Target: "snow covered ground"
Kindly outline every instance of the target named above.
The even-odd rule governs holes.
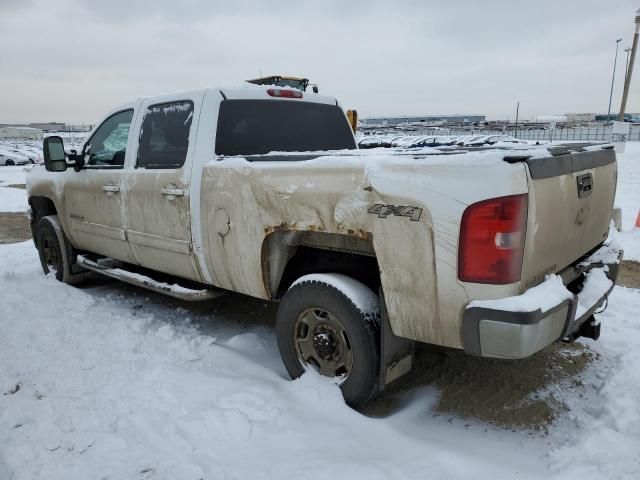
[[[566,407],[546,432],[515,427],[495,427],[476,418],[438,412],[436,406],[442,391],[434,382],[402,391],[399,404],[386,417],[370,418],[345,407],[336,385],[311,373],[291,383],[279,358],[273,330],[274,308],[265,303],[234,295],[192,306],[116,282],[97,280],[75,289],[43,276],[31,241],[0,246],[0,480],[168,479],[377,478],[483,478],[640,479],[640,303],[640,291],[617,286],[601,319],[603,326],[600,342],[583,341],[595,355],[582,374],[570,377],[570,383],[550,380],[545,391]],[[630,144],[621,158],[617,204],[622,207],[626,232],[618,236],[629,254],[639,243],[631,229],[640,204],[640,144]],[[23,167],[0,167],[0,211],[10,204],[8,191],[25,192],[5,185],[25,183]],[[480,401],[469,394],[468,403]],[[453,375],[465,377],[463,369]]]
[[[25,166],[0,166],[0,212],[26,212],[28,209],[27,195],[25,188],[17,188],[16,185],[24,185],[26,175],[33,165]]]
[[[26,212],[28,208],[26,189],[15,187],[18,185],[24,185],[26,175],[33,165],[25,166],[0,166],[0,212]]]
[[[72,288],[42,275],[32,242],[0,246],[0,465],[0,479],[67,479],[332,478],[483,478],[502,479],[525,478],[639,478],[640,459],[640,324],[637,320],[640,291],[618,287],[603,315],[603,335],[599,343],[588,342],[599,355],[579,380],[579,389],[551,385],[557,395],[569,408],[545,434],[502,429],[472,420],[433,414],[439,390],[429,386],[405,393],[402,407],[386,418],[369,418],[346,407],[335,384],[311,373],[294,382],[288,381],[274,341],[271,308],[244,298],[227,300],[237,304],[216,313],[216,301],[207,303],[209,310],[160,299],[143,291],[110,282],[95,282],[83,288]],[[256,320],[238,321],[233,312],[250,303]]]
[[[623,231],[617,235],[618,241],[622,244],[625,251],[625,259],[631,259],[636,261],[640,261],[640,228],[634,228],[635,223],[640,213],[640,142],[628,142],[626,146],[625,151],[622,155],[618,155],[618,163],[619,167],[618,176],[618,186],[616,195],[615,206],[622,209],[622,219]]]

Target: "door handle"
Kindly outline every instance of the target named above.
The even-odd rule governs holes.
[[[172,186],[167,186],[169,187],[165,187],[161,188],[161,193],[166,196],[169,197],[173,197],[184,196],[185,194],[184,189],[176,188]]]
[[[117,193],[120,191],[120,187],[119,186],[107,184],[108,185],[104,185],[101,187],[103,191],[104,191],[108,194],[106,195],[114,195],[112,194]]]

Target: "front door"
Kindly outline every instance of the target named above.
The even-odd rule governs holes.
[[[191,168],[196,132],[195,121],[202,98],[182,98],[176,99],[168,98],[160,103],[156,100],[143,103],[139,123],[135,167],[125,186],[125,209],[127,237],[133,253],[142,266],[190,279],[201,280],[192,247],[190,224],[190,194]]]
[[[131,126],[134,115],[134,107],[112,114],[100,125],[86,143],[82,152],[85,159],[85,167],[78,172],[69,169],[65,174],[64,189],[64,220],[68,234],[75,247],[128,262],[136,262],[126,240],[124,225],[124,204],[121,190],[124,171],[125,158],[128,154],[127,146],[129,142]]]

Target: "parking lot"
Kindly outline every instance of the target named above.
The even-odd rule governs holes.
[[[236,294],[197,304],[170,299],[129,285],[93,278],[77,289],[43,277],[27,226],[23,167],[0,167],[0,205],[12,205],[0,217],[0,289],[3,293],[0,329],[0,391],[0,424],[7,435],[0,437],[0,475],[4,465],[19,466],[25,475],[63,478],[63,471],[87,478],[98,470],[106,478],[174,478],[242,476],[243,458],[264,466],[262,474],[248,467],[253,478],[300,475],[311,465],[329,474],[348,474],[354,464],[367,465],[369,478],[414,477],[428,469],[442,479],[470,469],[481,469],[496,478],[511,478],[515,469],[526,479],[545,465],[549,478],[597,478],[604,467],[620,479],[637,469],[640,432],[638,420],[640,327],[635,318],[640,305],[638,263],[625,262],[619,283],[628,286],[615,289],[608,309],[602,314],[603,332],[600,342],[582,340],[574,344],[556,344],[526,360],[516,362],[469,357],[449,349],[421,346],[416,357],[417,369],[358,414],[344,405],[337,387],[312,373],[290,383],[279,358],[274,333],[275,305]],[[638,177],[630,170],[621,180],[619,195],[626,195]],[[510,459],[506,464],[490,460],[497,450]],[[635,232],[629,228],[620,238],[624,242],[633,241]],[[627,211],[633,199],[619,197]],[[383,459],[392,453],[397,460],[391,465]],[[331,461],[317,463],[318,456]]]

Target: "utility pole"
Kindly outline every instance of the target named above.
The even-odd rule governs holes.
[[[609,106],[608,108],[607,121],[609,121],[611,112],[612,97],[614,85],[615,75],[617,60],[619,44],[622,40],[622,38],[616,40],[616,50],[614,60],[612,79],[610,93]]]
[[[517,138],[518,128],[519,107],[519,101],[517,101],[516,115],[515,124],[515,132],[514,137]]]
[[[625,82],[624,89],[621,106],[620,110],[619,121],[624,121],[624,117],[626,106],[633,70],[635,57],[637,49],[640,26],[640,9],[636,10],[635,23],[635,30],[630,58]]]

